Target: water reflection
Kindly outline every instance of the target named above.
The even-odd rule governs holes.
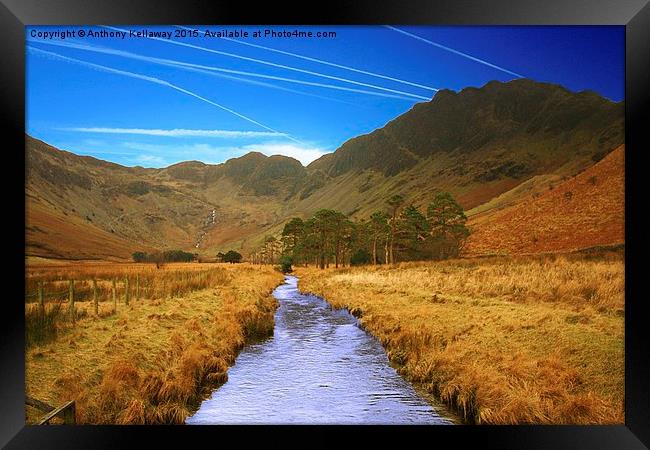
[[[324,424],[328,423],[345,424],[447,424],[452,422],[440,416],[389,364],[386,354],[378,341],[357,326],[357,320],[345,310],[333,310],[322,298],[298,293],[296,277],[287,276],[284,283],[273,292],[281,304],[276,312],[274,336],[268,340],[246,346],[239,355],[234,366],[229,369],[227,382],[213,393],[185,423],[192,424],[240,424],[244,423],[271,424]]]

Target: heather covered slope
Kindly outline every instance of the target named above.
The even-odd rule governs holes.
[[[542,192],[533,194],[513,205],[500,210],[492,210],[472,217],[469,223],[473,232],[467,244],[466,254],[518,254],[569,251],[596,246],[621,244],[625,242],[624,177],[625,149],[621,146],[590,168]]]

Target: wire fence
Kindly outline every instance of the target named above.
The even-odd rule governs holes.
[[[26,323],[35,335],[41,335],[56,334],[56,329],[65,324],[75,326],[77,319],[86,317],[94,312],[94,316],[100,316],[100,303],[112,302],[108,312],[104,306],[101,312],[102,317],[108,314],[117,314],[119,301],[128,306],[132,298],[140,299],[140,277],[135,276],[135,286],[131,288],[128,276],[119,281],[115,278],[108,280],[100,280],[94,279],[77,281],[73,280],[58,280],[54,286],[46,286],[44,282],[38,281],[36,292],[25,292],[26,314]],[[74,303],[82,301],[92,306],[80,309]],[[60,290],[60,283],[68,283],[68,289]],[[98,280],[110,285],[108,290],[105,285],[100,289]],[[51,289],[58,286],[57,290],[46,290],[46,287]],[[45,339],[36,339],[42,342]]]
[[[94,279],[77,282],[77,286],[85,286],[81,289],[76,289],[75,280],[62,280],[68,284],[68,290],[53,290],[47,291],[44,282],[38,282],[36,292],[25,292],[26,307],[25,312],[25,321],[27,341],[28,346],[47,343],[55,339],[59,331],[66,328],[75,327],[77,320],[87,317],[94,313],[95,317],[118,314],[118,300],[128,306],[132,296],[139,300],[140,294],[140,283],[139,276],[136,276],[135,289],[130,289],[129,279],[125,278],[120,284],[116,278],[109,280],[110,290],[99,289],[98,280]],[[74,303],[82,299],[91,300],[89,308],[86,300],[86,307],[78,308]],[[100,300],[104,303],[111,301],[109,308],[99,308]],[[89,284],[93,286],[89,289],[84,287]],[[62,282],[58,281],[57,286]]]
[[[158,299],[181,297],[188,292],[229,283],[233,275],[221,267],[209,270],[188,273],[183,271],[158,273],[149,275],[139,273],[117,277],[90,277],[82,279],[67,279],[59,278],[47,280],[28,279],[25,292],[25,321],[28,341],[28,345],[39,344],[53,340],[61,329],[75,326],[77,320],[89,317],[106,317],[115,314],[125,306],[131,308],[140,301],[146,299]]]

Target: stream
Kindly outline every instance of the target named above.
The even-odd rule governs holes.
[[[385,352],[378,340],[359,327],[356,318],[344,309],[333,309],[323,298],[298,292],[296,277],[286,275],[285,282],[272,293],[281,304],[275,314],[274,335],[266,340],[245,346],[228,372],[228,381],[216,390],[200,406],[197,412],[186,420],[186,424],[451,424],[455,422],[445,408],[425,399],[391,367]]]

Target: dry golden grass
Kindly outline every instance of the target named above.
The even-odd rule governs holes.
[[[95,317],[92,302],[76,302],[78,320],[75,327],[67,325],[59,332],[55,341],[26,350],[26,394],[55,406],[71,399],[77,400],[77,422],[99,424],[182,423],[207,392],[227,379],[227,368],[234,363],[236,355],[249,337],[269,334],[273,328],[273,315],[278,302],[270,295],[273,288],[281,282],[283,276],[271,268],[247,265],[201,264],[168,265],[160,270],[133,264],[82,264],[76,263],[48,269],[29,267],[28,276],[54,281],[58,276],[82,278],[86,276],[107,277],[136,271],[168,283],[165,289],[152,288],[149,294],[127,306],[120,297],[117,314],[112,313],[112,301],[100,303],[99,315]],[[37,412],[27,409],[27,419],[31,424],[37,417]]]
[[[167,263],[158,268],[153,263],[119,263],[95,261],[97,262],[63,262],[56,264],[27,265],[26,276],[26,292],[32,302],[36,301],[37,284],[41,282],[46,295],[51,299],[68,299],[69,279],[75,280],[74,289],[75,300],[92,300],[93,292],[92,279],[97,281],[99,301],[112,301],[112,280],[116,279],[116,296],[123,299],[125,292],[125,278],[129,280],[130,299],[145,298],[157,298],[182,295],[188,292],[227,282],[233,273],[225,269],[228,265],[208,263]]]
[[[298,268],[301,289],[321,295],[336,307],[345,307],[360,318],[361,325],[379,339],[401,374],[413,381],[424,383],[430,391],[459,412],[468,422],[490,424],[550,423],[559,424],[599,424],[624,422],[624,264],[620,255],[598,260],[578,256],[542,257],[498,258],[450,261],[435,263],[406,263],[391,267],[369,267],[320,271],[316,269]]]

